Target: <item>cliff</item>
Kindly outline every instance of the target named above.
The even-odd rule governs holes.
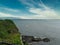
[[[7,20],[0,20],[0,44],[3,45],[3,44],[7,45],[11,44],[12,45],[16,45],[14,44],[18,45],[22,45],[21,35],[20,34],[16,26],[12,20],[5,19]]]

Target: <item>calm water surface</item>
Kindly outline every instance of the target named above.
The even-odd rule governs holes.
[[[30,19],[26,20],[22,19],[18,20],[20,19],[16,19],[14,20],[13,20],[18,28],[22,35],[28,35],[33,36],[40,37],[44,38],[42,37],[46,37],[50,38],[51,41],[47,43],[42,42],[34,43],[31,44],[35,45],[60,45],[60,20],[55,19],[57,20],[52,19],[54,20],[50,19],[46,20],[48,19],[44,19],[36,20],[38,19],[34,20],[28,20]]]

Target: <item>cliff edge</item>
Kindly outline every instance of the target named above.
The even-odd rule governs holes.
[[[1,45],[5,44],[6,45],[11,45],[9,44],[14,45],[22,45],[22,41],[21,36],[16,26],[12,20],[5,19],[7,20],[0,20],[0,43]]]

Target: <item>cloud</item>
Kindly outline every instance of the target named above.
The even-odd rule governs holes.
[[[59,18],[60,16],[59,17],[53,9],[44,9],[46,10],[36,8],[32,8],[28,10],[31,11],[29,12],[36,14],[35,17],[36,15],[38,19],[38,17],[43,18]]]
[[[21,3],[30,7],[34,7],[38,6],[47,8],[41,0],[19,0],[20,2]]]
[[[0,10],[3,10],[11,12],[20,12],[20,10],[16,9],[14,9],[6,7],[0,7]]]
[[[31,13],[34,13],[35,15],[32,14],[32,17],[31,15],[29,16],[23,16],[23,18],[34,19],[60,19],[60,16],[56,13],[54,9],[52,9],[44,4],[42,1],[43,0],[39,0],[40,1],[36,2],[33,0],[18,0],[21,2],[25,5],[31,6],[30,7],[28,11]],[[43,7],[41,8],[36,8],[35,4],[36,5],[38,5],[39,7]],[[29,3],[29,1],[30,1],[30,2]],[[37,1],[37,0],[36,0],[36,1]]]
[[[17,16],[19,15],[15,16],[11,14],[4,13],[0,12],[0,17],[10,17],[20,19],[60,19],[60,17],[58,16],[57,16],[53,18],[52,16],[52,18],[48,16],[40,15],[31,15],[27,16],[29,15],[25,16]]]
[[[1,12],[0,13],[0,17],[10,17],[20,19],[31,19],[27,16],[17,16],[19,15],[15,16],[14,15]]]
[[[30,7],[34,7],[34,6],[31,2],[30,4],[31,0],[19,0],[21,3]]]
[[[42,19],[40,18],[45,19],[60,19],[60,17],[55,11],[55,10],[48,7],[40,0],[39,6],[43,8],[31,8],[30,7],[29,12],[36,14],[33,18]]]
[[[4,13],[0,12],[0,17],[13,17],[13,15]]]
[[[41,0],[38,1],[40,2],[36,2],[32,0],[18,0],[25,5],[27,5],[31,8],[28,8],[28,11],[31,13],[35,13],[31,15],[26,15],[26,13],[24,17],[24,13],[21,17],[20,13],[18,16],[18,14],[16,15],[8,13],[9,14],[1,12],[0,13],[0,17],[13,17],[21,19],[60,19],[60,16],[56,13],[54,9],[52,9],[44,4]],[[14,12],[20,12],[20,10],[13,9],[4,7],[2,8],[0,8],[1,9],[3,9],[7,11]],[[39,8],[36,8],[35,4],[36,5],[40,6],[39,7]],[[40,8],[41,6],[43,8]],[[36,0],[36,1],[37,1],[38,0]],[[30,1],[30,2],[29,3],[29,1]]]
[[[23,17],[24,13],[21,17],[20,14],[18,15],[14,15],[14,13],[12,14],[8,12],[9,13],[3,12],[0,11],[0,17],[10,17],[20,19],[25,19],[28,18],[24,16]],[[20,12],[20,10],[17,10],[5,7],[0,7],[0,9],[7,11],[16,12]]]
[[[39,2],[40,2],[38,5],[43,8],[46,9],[51,9],[48,7],[40,0]]]
[[[13,9],[9,8],[4,8],[5,10],[15,12],[20,12],[20,10]]]
[[[20,2],[21,3],[27,6],[28,7],[33,7],[40,6],[36,4],[38,4],[38,1],[36,0],[37,1],[33,0],[19,0]]]

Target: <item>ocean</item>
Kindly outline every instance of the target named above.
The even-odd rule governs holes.
[[[14,22],[22,35],[26,35],[39,37],[43,38],[46,37],[50,39],[50,42],[42,42],[32,43],[32,45],[60,45],[60,20],[58,19],[13,19]]]

